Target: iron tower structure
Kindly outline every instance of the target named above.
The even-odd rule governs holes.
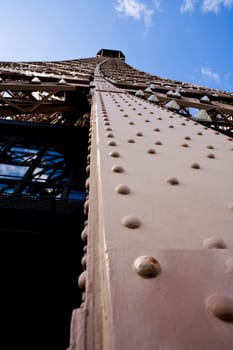
[[[21,347],[25,349],[113,350],[126,349],[230,350],[233,342],[233,142],[233,93],[160,77],[138,70],[126,63],[124,54],[119,50],[101,49],[95,57],[72,60],[41,62],[0,62],[0,226],[4,256],[2,260],[2,302],[4,333],[10,348]]]

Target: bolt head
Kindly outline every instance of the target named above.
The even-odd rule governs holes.
[[[138,274],[139,275],[144,278],[151,278],[155,277],[160,273],[161,269],[159,262],[153,257],[151,256],[140,256],[134,261],[134,265],[133,265],[135,269]]]
[[[206,306],[208,310],[212,312],[212,314],[221,320],[227,322],[233,323],[233,300],[228,297],[227,297],[221,295],[217,295],[213,294],[208,297],[206,301]]]

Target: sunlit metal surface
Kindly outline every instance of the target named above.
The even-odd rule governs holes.
[[[77,232],[84,245],[82,254],[76,257],[80,260],[81,273],[77,277],[77,282],[82,294],[82,302],[79,308],[74,308],[70,326],[69,350],[170,349],[189,350],[229,350],[233,341],[233,257],[233,188],[232,184],[233,166],[233,93],[199,86],[156,76],[137,70],[126,63],[122,51],[102,49],[92,58],[59,62],[0,62],[0,117],[2,121],[2,139],[0,145],[1,195],[5,197],[1,207],[20,210],[20,197],[27,195],[24,205],[41,212],[71,214],[72,219],[75,212],[74,204],[79,202],[77,214],[83,212],[83,232]],[[28,128],[33,124],[36,130],[43,126],[43,139],[22,130],[23,142],[18,140],[18,131],[22,124]],[[50,195],[54,199],[51,206]]]
[[[233,245],[232,226],[233,190],[232,185],[233,161],[231,127],[220,133],[217,126],[195,121],[188,112],[167,108],[164,103],[154,103],[147,100],[146,93],[136,94],[118,82],[104,78],[105,66],[109,65],[109,74],[115,71],[109,59],[96,69],[94,82],[95,88],[92,106],[91,141],[88,213],[88,218],[83,234],[88,237],[87,254],[87,272],[80,277],[85,280],[80,287],[85,288],[85,297],[80,309],[74,311],[71,328],[70,349],[191,349],[228,349],[233,340],[232,324],[233,312],[232,249]],[[125,64],[117,60],[116,72],[124,80],[126,75],[120,69]]]

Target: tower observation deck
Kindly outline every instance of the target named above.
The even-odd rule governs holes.
[[[0,62],[0,229],[4,244],[2,308],[5,341],[11,348],[71,350],[169,349],[190,350],[229,350],[233,342],[233,136],[233,93],[157,76],[138,70],[127,63],[121,50],[102,49],[93,57],[60,61],[28,62]]]

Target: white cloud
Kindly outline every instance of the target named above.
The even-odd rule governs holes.
[[[191,14],[194,10],[194,7],[196,0],[184,0],[180,8],[180,12],[183,13],[190,12]]]
[[[220,10],[221,6],[222,6],[229,9],[233,6],[233,0],[202,0],[201,3],[201,9],[203,13],[206,13],[211,12],[217,14]],[[196,3],[199,0],[183,0],[183,1],[180,8],[180,12],[183,13],[190,12],[190,13],[194,12],[195,7]]]
[[[225,7],[230,8],[233,6],[233,0],[204,0],[202,4],[202,10],[204,13],[208,12],[212,12],[217,14],[220,10],[221,5]]]
[[[201,71],[200,69],[202,75],[209,78],[217,83],[220,82],[220,77],[219,73],[213,72],[211,68],[209,67],[201,67]]]
[[[154,10],[149,8],[145,3],[141,2],[138,0],[117,0],[117,5],[116,3],[115,9],[117,12],[129,17],[133,17],[136,21],[137,20],[143,19],[146,27],[150,27],[152,23],[152,15],[153,17]],[[159,4],[158,0],[157,2],[156,0],[155,4]]]

